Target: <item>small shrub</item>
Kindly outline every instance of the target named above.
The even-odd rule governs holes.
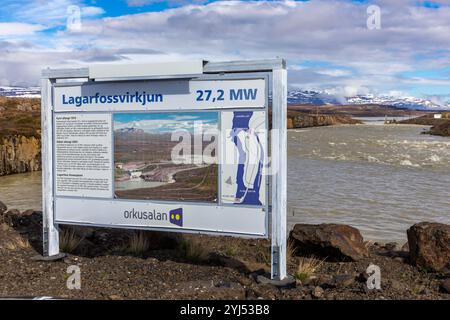
[[[305,281],[306,280],[312,275],[323,265],[324,261],[313,257],[300,257],[299,262],[297,270],[295,277],[301,281]]]
[[[239,250],[239,246],[235,243],[237,242],[231,242],[227,247],[225,251],[226,255],[232,257],[236,256]]]

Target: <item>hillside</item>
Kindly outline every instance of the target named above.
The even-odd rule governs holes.
[[[299,128],[315,127],[320,126],[326,126],[342,124],[358,124],[362,123],[361,121],[354,119],[350,116],[346,115],[330,114],[311,114],[303,112],[295,111],[288,111],[287,127],[288,129]]]
[[[40,99],[32,98],[34,99],[26,98],[15,98],[1,97],[0,95],[0,138],[9,136],[18,135],[29,137],[34,137],[39,138],[41,131],[40,106]]]
[[[415,118],[402,121],[398,122],[401,124],[411,124],[424,125],[428,125],[432,126],[427,133],[434,135],[446,136],[450,136],[450,112],[444,112],[441,119],[435,119],[433,114],[429,114],[425,115]]]

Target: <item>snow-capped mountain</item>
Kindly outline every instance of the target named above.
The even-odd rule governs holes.
[[[337,95],[329,91],[319,91],[295,89],[288,92],[288,104],[302,104],[325,105],[329,104],[338,105],[367,105],[371,104],[391,106],[399,108],[421,110],[450,110],[450,102],[444,105],[435,103],[429,100],[413,97],[409,97],[407,96],[403,97],[383,95],[375,95],[371,94],[346,97]]]
[[[0,86],[0,96],[13,97],[37,98],[40,98],[40,88],[38,87],[31,87],[27,88],[21,87],[10,87]]]
[[[139,128],[130,127],[126,127],[124,128],[117,129],[114,131],[121,133],[144,133],[144,130],[143,130]]]
[[[288,91],[288,104],[292,105],[297,104],[328,105],[367,105],[372,104],[390,106],[406,109],[423,110],[450,110],[450,101],[443,105],[421,98],[404,96],[404,97],[384,95],[376,95],[372,94],[362,95],[358,95],[347,97],[337,94],[332,90],[324,90],[320,91],[310,90],[292,89]],[[35,87],[24,88],[22,87],[4,87],[0,86],[0,96],[38,98],[40,97],[40,87]]]

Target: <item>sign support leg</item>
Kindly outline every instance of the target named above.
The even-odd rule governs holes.
[[[42,177],[43,197],[42,201],[43,213],[43,256],[54,256],[59,255],[59,231],[57,227],[54,223],[53,183],[53,146],[52,142],[53,130],[52,125],[53,121],[52,116],[53,105],[52,100],[52,91],[51,93],[52,84],[49,79],[43,79],[41,88],[42,88],[41,120],[42,136],[42,148],[41,152],[42,156]]]
[[[271,143],[272,179],[272,219],[271,272],[271,279],[281,281],[287,277],[286,270],[286,223],[287,197],[286,193],[287,189],[287,166],[286,162],[287,148],[287,72],[285,68],[273,70],[272,97],[272,139]]]

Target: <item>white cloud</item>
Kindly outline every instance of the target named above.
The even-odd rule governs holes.
[[[101,15],[105,12],[103,9],[99,7],[84,5],[84,0],[53,0],[51,1],[31,1],[27,4],[19,6],[15,3],[8,5],[14,12],[18,20],[23,21],[42,24],[51,27],[66,22],[70,14],[74,13],[69,9],[74,6],[80,9],[82,17],[93,17]]]
[[[132,7],[136,7],[143,6],[155,3],[162,3],[164,2],[169,4],[170,5],[180,5],[193,4],[191,3],[198,4],[206,3],[209,1],[207,0],[127,0],[127,4]]]
[[[315,71],[320,74],[332,77],[339,77],[348,76],[352,74],[350,71],[339,69],[322,69]]]
[[[9,23],[3,22],[5,23],[0,23],[0,37],[22,36],[31,35],[38,31],[43,30],[44,26],[36,24],[21,23],[17,23],[13,22]]]
[[[99,7],[90,6],[84,7],[85,6],[81,7],[81,13],[82,17],[92,17],[99,16],[105,13],[104,9]]]

